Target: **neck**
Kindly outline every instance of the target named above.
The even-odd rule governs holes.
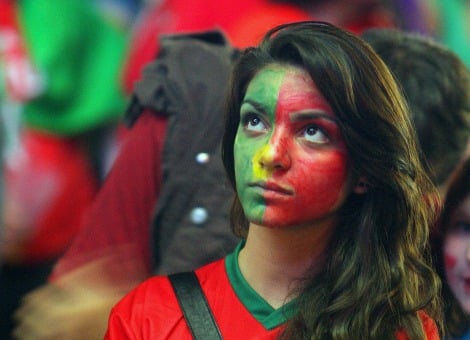
[[[328,221],[319,226],[293,228],[272,228],[251,224],[245,246],[240,252],[239,261],[240,270],[246,280],[254,290],[276,309],[296,296],[295,292],[301,287],[303,281],[309,273],[313,272],[322,265],[322,255],[333,229],[332,222]]]

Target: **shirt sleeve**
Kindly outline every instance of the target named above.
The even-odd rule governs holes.
[[[180,309],[172,287],[167,277],[163,276],[158,277],[154,276],[139,285],[123,297],[112,309],[108,321],[108,327],[104,339],[108,340],[125,339],[137,339],[141,340],[148,339],[190,339],[191,337],[185,320]]]
[[[439,332],[437,327],[433,319],[429,317],[426,313],[422,312],[419,312],[419,314],[423,327],[424,332],[427,340],[439,340],[440,338]],[[409,338],[407,334],[403,331],[399,331],[396,335],[396,339],[399,340],[408,340]]]
[[[130,327],[128,323],[123,320],[119,314],[118,315],[114,314],[114,309],[112,309],[108,324],[108,328],[104,338],[106,340],[126,340],[139,339],[134,332],[132,327]]]
[[[133,280],[142,280],[134,276],[138,275],[136,268],[144,268],[144,276],[150,275],[150,249],[149,242],[150,228],[153,209],[157,200],[161,182],[161,156],[164,142],[166,126],[166,118],[146,110],[139,118],[126,136],[119,155],[91,207],[85,216],[81,230],[68,250],[56,265],[50,279],[54,280],[76,268],[92,261],[109,257],[104,274],[112,279]]]

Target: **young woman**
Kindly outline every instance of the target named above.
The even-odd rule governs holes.
[[[452,181],[447,194],[439,230],[433,243],[433,253],[436,258],[436,265],[443,282],[443,293],[445,317],[444,323],[447,330],[446,335],[449,339],[470,339],[470,157],[463,164]]]
[[[419,163],[416,140],[405,103],[388,69],[367,44],[358,38],[329,24],[314,22],[304,22],[280,26],[270,31],[258,47],[246,49],[235,65],[228,98],[226,131],[223,142],[223,161],[236,195],[232,210],[232,229],[242,239],[236,250],[225,258],[196,270],[196,274],[223,339],[272,339],[276,338],[305,339],[434,339],[439,337],[435,321],[440,324],[438,301],[438,279],[423,256],[427,253],[428,226],[435,220],[435,199],[426,199],[437,193]],[[190,332],[168,278],[159,276],[148,280],[124,298],[111,312],[106,339],[190,338]]]

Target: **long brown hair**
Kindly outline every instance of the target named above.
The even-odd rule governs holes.
[[[425,311],[440,324],[441,319],[438,306],[439,279],[428,264],[428,227],[435,219],[437,213],[435,201],[423,199],[438,194],[422,167],[417,150],[415,133],[409,118],[408,108],[393,78],[385,65],[370,47],[360,39],[332,25],[316,22],[303,22],[280,26],[270,31],[258,47],[247,49],[235,65],[227,105],[226,129],[223,142],[223,161],[231,183],[235,187],[233,145],[239,122],[240,104],[250,81],[259,70],[272,63],[297,65],[308,71],[318,88],[336,114],[349,152],[354,180],[362,176],[368,179],[369,189],[365,195],[350,194],[338,216],[338,222],[328,247],[324,266],[314,275],[307,275],[306,283],[297,300],[299,313],[287,324],[284,336],[295,339],[311,338],[316,339],[392,339],[397,330],[404,329],[411,339],[424,339],[423,329],[417,311]],[[238,236],[247,237],[248,223],[239,200],[235,196],[232,212],[232,227]]]

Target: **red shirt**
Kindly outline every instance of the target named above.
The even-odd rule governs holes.
[[[234,254],[227,256],[226,260],[219,260],[203,267],[196,272],[218,326],[224,339],[275,339],[279,334],[286,320],[284,312],[289,312],[289,304],[279,309],[274,309],[246,284],[238,270]],[[170,283],[167,277],[157,276],[146,281],[130,293],[114,307],[111,313],[108,330],[105,339],[191,339],[191,335],[182,314]]]
[[[238,266],[238,254],[241,244],[235,252],[222,259],[205,266],[196,271],[198,278],[216,322],[224,339],[276,339],[279,335],[288,318],[295,312],[293,300],[277,310],[272,307],[250,287],[243,277]],[[123,339],[191,339],[190,333],[183,316],[170,283],[166,276],[156,276],[144,282],[122,299],[112,310],[105,339],[112,340]],[[425,314],[421,313],[424,329],[428,339],[437,340],[439,336],[434,321]],[[400,340],[409,339],[404,332],[398,332],[396,338]]]

